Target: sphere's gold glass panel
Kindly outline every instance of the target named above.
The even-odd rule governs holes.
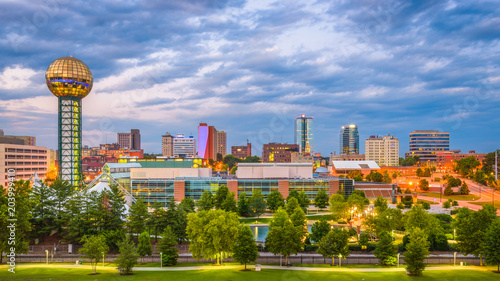
[[[72,57],[62,57],[51,63],[46,72],[45,76],[47,85],[50,91],[57,97],[70,97],[85,98],[90,92],[93,85],[93,78],[90,69],[81,61]]]

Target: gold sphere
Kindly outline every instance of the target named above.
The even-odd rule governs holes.
[[[78,59],[71,57],[62,57],[51,63],[47,69],[45,76],[47,85],[50,91],[57,97],[70,97],[85,98],[90,92],[93,85],[93,77],[91,72],[87,65]]]

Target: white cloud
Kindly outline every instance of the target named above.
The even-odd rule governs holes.
[[[42,72],[38,72],[30,68],[25,68],[19,65],[15,65],[8,67],[6,67],[0,75],[0,89],[10,90],[17,89],[23,89],[30,88],[34,86],[39,86],[44,84],[41,83],[37,85],[32,82],[32,78],[36,75],[42,75]]]

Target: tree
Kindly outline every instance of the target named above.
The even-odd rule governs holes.
[[[460,193],[463,195],[468,195],[470,192],[469,188],[468,187],[468,186],[464,180],[462,183],[462,185],[460,189]]]
[[[232,212],[227,212],[220,210],[201,211],[197,213],[192,213],[188,214],[187,234],[190,241],[189,251],[190,251],[195,259],[210,259],[215,258],[219,266],[219,259],[222,261],[223,256],[231,251],[236,243],[239,227],[239,222],[237,214]]]
[[[330,198],[329,202],[330,208],[331,213],[334,220],[345,218],[349,207],[348,203],[346,201],[344,196],[340,194],[333,194]]]
[[[374,251],[374,255],[379,259],[379,263],[382,265],[395,265],[397,262],[397,251],[394,246],[392,237],[386,232],[383,232],[380,236],[375,250]]]
[[[500,272],[500,220],[497,218],[490,226],[485,234],[484,239],[482,246],[484,255],[488,263],[497,265],[497,272]]]
[[[163,265],[173,265],[177,264],[177,260],[179,256],[178,254],[178,250],[175,246],[177,245],[177,238],[175,234],[172,230],[170,226],[167,226],[162,234],[162,238],[159,244],[158,250],[162,253],[161,259],[162,258]]]
[[[307,210],[310,204],[310,200],[307,195],[304,191],[300,191],[302,192],[299,192],[297,197],[298,201],[298,202],[300,206],[306,214],[307,212]]]
[[[214,206],[213,201],[213,197],[212,193],[208,190],[205,190],[202,195],[199,201],[198,202],[198,210],[201,211],[205,210],[209,210],[213,209]]]
[[[382,196],[378,196],[375,201],[374,203],[374,207],[377,213],[379,214],[383,212],[388,209],[388,203],[386,199]]]
[[[424,177],[431,177],[431,169],[427,168],[426,167],[422,175]]]
[[[317,221],[312,225],[311,230],[310,239],[316,243],[317,243],[325,236],[330,232],[331,228],[331,226],[325,218],[321,218],[321,219]]]
[[[364,196],[364,192],[355,190],[349,197],[347,200],[349,207],[355,207],[360,211],[364,210],[365,207],[368,203],[369,205],[369,200]]]
[[[182,199],[178,206],[178,209],[182,209],[183,210],[187,213],[194,212],[196,203],[195,202],[192,198],[188,197]]]
[[[419,184],[419,188],[422,190],[427,191],[429,190],[429,182],[425,179],[421,179],[423,180],[420,180]]]
[[[249,199],[247,199],[247,195],[246,192],[243,192],[239,194],[238,199],[238,212],[240,216],[245,216],[249,215],[250,211],[250,206]]]
[[[84,257],[89,259],[91,264],[93,274],[96,274],[96,267],[99,262],[104,255],[108,253],[109,249],[106,243],[105,238],[101,235],[96,236],[84,236],[81,241],[83,244],[81,248],[79,249],[79,253],[83,255]]]
[[[485,239],[485,234],[495,218],[496,209],[490,204],[485,204],[482,209],[476,212],[472,211],[467,208],[460,208],[455,219],[454,226],[456,230],[456,240],[457,242],[456,247],[464,255],[472,254],[477,257],[483,253],[483,242]],[[481,266],[482,264],[482,255],[481,257]]]
[[[237,171],[238,167],[239,166],[233,166],[230,170],[229,174],[235,175]]]
[[[360,170],[351,170],[353,171],[349,171],[346,178],[353,179],[356,181],[362,181],[363,179],[363,175]]]
[[[129,220],[127,224],[129,231],[132,235],[137,234],[144,232],[147,220],[148,220],[149,216],[148,210],[146,205],[144,203],[140,197],[139,199],[137,199],[136,203],[132,205],[129,212],[129,216],[128,218]]]
[[[238,162],[242,162],[243,161],[239,158],[232,155],[226,155],[222,160],[224,164],[228,165],[228,168],[231,169],[238,166],[236,166]]]
[[[241,263],[245,265],[245,270],[247,270],[246,265],[247,263],[256,261],[259,255],[258,250],[257,244],[255,242],[254,236],[249,226],[247,225],[242,225],[239,230],[237,240],[233,248],[233,254],[232,256],[234,260]]]
[[[317,194],[314,200],[315,201],[314,205],[318,208],[323,209],[327,207],[328,203],[329,200],[328,195],[322,188]]]
[[[33,203],[32,216],[31,224],[33,227],[31,234],[33,238],[42,238],[43,243],[43,237],[48,234],[54,229],[55,219],[56,218],[55,209],[54,190],[48,186],[43,183],[39,184],[33,184],[30,194],[30,198]]]
[[[63,227],[67,224],[64,205],[66,201],[75,191],[75,187],[71,185],[68,181],[65,181],[61,179],[56,179],[50,186],[52,190],[54,190],[55,209],[56,215],[55,222],[55,226],[58,232],[61,233],[63,232]]]
[[[226,197],[230,195],[231,194],[227,186],[225,185],[221,185],[217,190],[215,195],[213,199],[214,205],[216,209],[221,209],[222,203],[225,201]]]
[[[269,209],[274,212],[279,208],[285,206],[285,202],[283,197],[281,193],[280,192],[275,190],[276,191],[272,191],[267,197],[267,204]]]
[[[395,209],[389,208],[382,212],[377,212],[376,216],[371,215],[367,216],[363,222],[363,224],[368,232],[373,234],[379,236],[384,232],[390,233],[392,230],[403,229],[403,215],[400,209]]]
[[[449,196],[453,194],[453,191],[450,185],[448,185],[445,187],[444,194],[444,195]]]
[[[266,244],[270,252],[274,254],[280,254],[285,256],[285,260],[287,265],[287,259],[289,255],[298,253],[298,251],[302,250],[303,244],[301,238],[303,231],[301,226],[294,226],[288,215],[286,211],[281,208],[276,211],[277,212],[273,215],[273,219],[269,226],[269,230],[268,234],[266,238]]]
[[[166,212],[163,207],[163,204],[155,200],[152,207],[153,211],[151,215],[149,220],[150,224],[153,228],[153,230],[155,237],[155,241],[157,241],[157,237],[161,230],[165,228],[167,224],[167,219]]]
[[[152,254],[152,245],[150,239],[149,233],[148,232],[144,232],[142,233],[141,233],[138,239],[138,241],[137,254],[142,258],[143,264],[144,262],[144,256],[149,255],[147,256],[151,256]]]
[[[134,266],[138,264],[137,260],[139,256],[136,252],[134,242],[127,236],[126,238],[118,243],[119,247],[119,254],[115,261],[117,268],[121,275],[128,275],[132,274],[132,270]]]
[[[288,200],[287,199],[286,207],[286,211],[289,216],[292,215],[296,208],[300,208],[300,206],[297,199],[298,198],[292,197]]]
[[[364,232],[360,234],[358,243],[362,248],[366,249],[367,245],[368,247],[369,239],[369,235],[365,232]]]
[[[421,168],[418,168],[416,171],[416,176],[418,177],[422,177],[423,176],[423,172]]]
[[[449,201],[445,201],[447,202],[444,202],[442,206],[444,207],[442,208],[449,209],[451,206],[451,202]]]
[[[303,240],[306,236],[308,232],[307,225],[307,219],[305,215],[305,214],[301,208],[296,208],[292,214],[290,215],[290,219],[293,225],[301,230],[301,240]]]
[[[380,173],[375,171],[371,171],[366,177],[366,180],[372,182],[378,182],[382,183],[384,179],[384,176]]]
[[[474,156],[470,156],[465,158],[455,161],[454,170],[456,172],[462,176],[465,177],[469,177],[474,173],[474,169],[475,169],[481,165],[481,164]]]
[[[345,258],[349,255],[350,251],[348,245],[348,240],[350,236],[349,232],[336,227],[321,239],[318,245],[319,246],[317,252],[325,258],[332,258],[332,266],[334,266],[334,257],[340,255]]]
[[[238,212],[237,201],[236,203],[235,197],[235,193],[233,192],[229,192],[228,190],[228,193],[221,205],[219,208],[228,212]]]
[[[425,269],[426,265],[423,261],[429,256],[429,243],[427,240],[427,236],[424,231],[417,227],[411,230],[410,235],[410,242],[405,246],[406,250],[404,254],[404,260],[407,265],[407,271],[411,274],[417,276],[422,275],[422,271]]]
[[[253,214],[258,216],[258,217],[265,212],[266,208],[266,203],[262,194],[262,193],[261,189],[255,189],[252,191],[252,195],[250,199],[250,208]]]

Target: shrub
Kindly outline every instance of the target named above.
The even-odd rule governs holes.
[[[455,200],[454,200],[452,204],[452,206],[459,206],[458,202]]]
[[[405,205],[401,202],[400,201],[397,205],[397,208],[400,209],[404,209],[405,207]]]
[[[422,205],[425,210],[429,210],[431,207],[430,203],[426,202],[423,202]]]

